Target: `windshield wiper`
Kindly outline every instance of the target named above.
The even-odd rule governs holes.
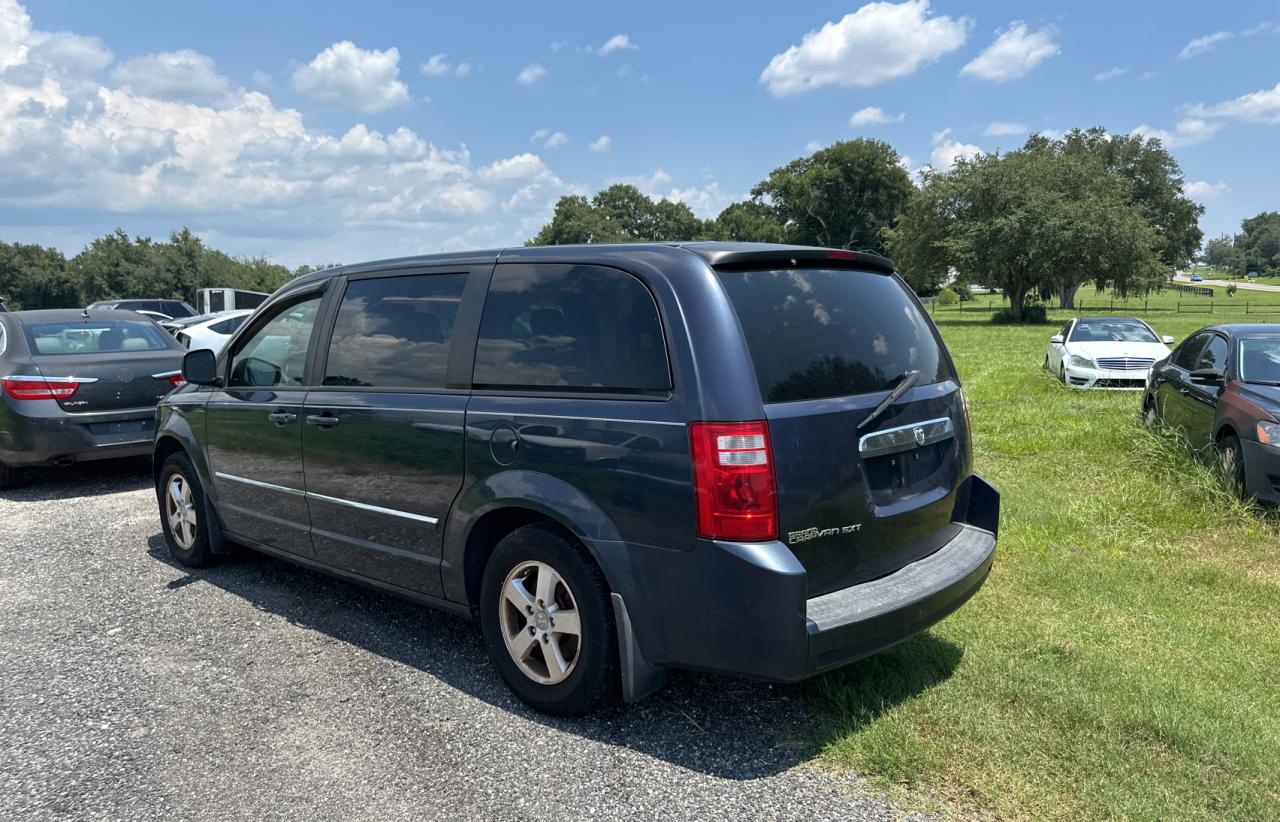
[[[913,387],[920,375],[920,370],[910,370],[901,375],[900,380],[897,385],[886,398],[879,403],[875,408],[857,427],[859,431],[866,427],[909,390]]]

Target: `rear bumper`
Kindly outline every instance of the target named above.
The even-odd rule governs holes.
[[[1242,441],[1241,445],[1245,471],[1246,493],[1263,502],[1280,505],[1280,448],[1253,441]]]
[[[54,407],[37,409],[44,415],[36,416],[9,412],[0,436],[0,461],[12,466],[34,466],[68,461],[79,462],[150,454],[153,443],[155,412],[153,408],[76,415],[62,412],[53,400],[37,401]]]
[[[954,611],[978,591],[992,568],[999,517],[999,493],[976,474],[969,479],[968,509],[957,513],[957,535],[933,553],[886,576],[807,600],[804,568],[781,542],[746,544],[711,542],[689,553],[634,546],[630,548],[630,575],[620,592],[629,611],[639,652],[649,665],[710,671],[773,681],[798,681],[888,648],[926,629]]]

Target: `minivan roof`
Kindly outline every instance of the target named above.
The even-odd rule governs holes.
[[[645,253],[662,252],[670,253],[683,252],[693,253],[714,267],[756,267],[776,261],[794,266],[801,263],[864,267],[884,273],[893,273],[895,267],[890,259],[874,253],[808,246],[761,243],[709,241],[655,242],[603,244],[575,244],[544,246],[529,246],[424,255],[379,260],[332,268],[309,273],[292,281],[291,285],[319,280],[342,274],[385,269],[447,264],[467,265],[490,264],[500,260],[520,260],[590,258],[621,252]]]

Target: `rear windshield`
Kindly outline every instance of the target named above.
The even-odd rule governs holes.
[[[170,349],[174,346],[161,327],[149,322],[103,320],[74,321],[25,325],[25,331],[29,345],[33,354],[48,355],[141,351]]]
[[[918,386],[947,380],[951,374],[927,319],[922,315],[902,285],[893,277],[865,271],[818,269],[719,272],[720,279],[738,315],[751,354],[764,402],[784,402],[871,393],[891,389],[906,371],[919,370]]]

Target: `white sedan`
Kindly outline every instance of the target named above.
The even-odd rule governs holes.
[[[1170,355],[1169,345],[1175,341],[1171,336],[1159,336],[1148,324],[1137,318],[1103,317],[1079,317],[1071,320],[1056,334],[1050,338],[1043,366],[1069,387],[1121,390],[1142,390],[1154,364]]]
[[[178,324],[172,323],[166,324],[180,343],[191,350],[210,349],[217,354],[233,334],[253,312],[252,310],[237,310],[224,312],[197,318],[189,318]]]

